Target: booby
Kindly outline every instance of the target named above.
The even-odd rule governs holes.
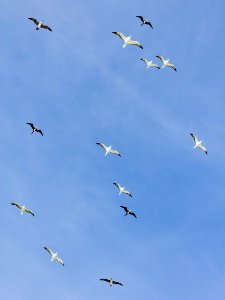
[[[126,37],[123,33],[119,32],[111,32],[114,34],[118,36],[124,41],[123,48],[124,48],[128,45],[132,45],[137,46],[142,49],[143,49],[143,47],[140,43],[140,42],[132,40],[131,37],[131,36]]]

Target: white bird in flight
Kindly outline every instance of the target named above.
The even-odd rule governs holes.
[[[109,283],[110,287],[114,284],[120,285],[123,286],[123,284],[117,281],[114,281],[111,277],[111,279],[102,278],[99,280],[103,281],[107,281],[105,282]]]
[[[154,67],[158,69],[160,69],[160,67],[156,64],[153,63],[153,61],[149,61],[148,59],[143,58],[139,59],[145,62],[147,66],[146,69],[148,69],[150,67]]]
[[[31,20],[37,25],[36,30],[39,30],[41,28],[46,29],[50,31],[52,31],[52,29],[48,26],[43,24],[43,21],[38,21],[37,19],[33,18],[29,18],[27,19]]]
[[[165,67],[169,67],[173,68],[177,73],[177,70],[175,66],[176,65],[174,65],[170,63],[169,64],[169,59],[166,60],[165,58],[159,55],[155,56],[161,60],[163,64],[162,69]]]
[[[112,147],[112,146],[107,147],[105,144],[101,143],[97,142],[99,143],[95,143],[98,145],[102,147],[105,151],[105,155],[106,157],[109,153],[117,155],[121,157],[121,155],[117,150],[113,150]]]
[[[205,148],[202,144],[203,141],[199,141],[197,137],[192,133],[190,133],[190,134],[194,140],[195,144],[194,149],[198,147],[199,148],[205,152],[207,155],[208,153],[208,152],[206,148],[206,146]]]
[[[34,213],[30,210],[25,207],[25,205],[21,206],[20,204],[16,203],[11,203],[11,205],[15,205],[16,207],[20,209],[21,214],[22,216],[24,212],[25,214],[25,212],[31,214],[33,217],[34,215]]]
[[[131,193],[129,191],[125,190],[126,189],[119,184],[115,182],[113,183],[119,190],[119,194],[120,196],[122,192],[123,193],[131,197],[132,197]]]
[[[60,257],[59,259],[57,252],[55,253],[50,249],[46,247],[43,248],[47,251],[48,251],[48,252],[51,256],[51,262],[54,260],[56,260],[61,264],[64,266],[64,263]]]
[[[115,34],[121,38],[124,42],[123,48],[124,48],[128,45],[132,45],[137,46],[142,49],[143,49],[143,47],[140,43],[140,42],[132,40],[131,37],[131,36],[126,37],[123,33],[119,32],[113,32],[111,33]]]

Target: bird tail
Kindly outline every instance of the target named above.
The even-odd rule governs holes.
[[[124,43],[123,47],[124,49],[127,45],[128,44]]]

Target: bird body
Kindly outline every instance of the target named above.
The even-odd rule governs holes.
[[[166,60],[164,57],[157,55],[156,57],[160,59],[163,64],[162,69],[166,67],[170,67],[176,71],[177,73],[177,70],[174,64],[169,63],[169,59]]]
[[[125,215],[123,216],[131,215],[135,217],[136,218],[137,218],[136,214],[128,209],[128,208],[124,206],[119,206],[125,210]]]
[[[131,36],[126,37],[123,33],[119,32],[112,32],[112,33],[117,35],[118,36],[124,41],[123,48],[124,48],[128,45],[132,45],[137,46],[142,49],[143,49],[143,47],[140,43],[140,42],[132,40],[131,37]]]
[[[190,134],[194,140],[195,144],[193,148],[194,148],[194,149],[198,147],[199,148],[205,152],[207,155],[208,153],[208,152],[206,148],[206,147],[203,146],[202,143],[204,141],[200,140],[202,141],[198,140],[198,138],[192,133],[190,133]]]
[[[109,153],[117,155],[121,157],[120,153],[116,150],[114,150],[113,151],[112,146],[107,147],[105,144],[101,143],[95,143],[98,145],[102,147],[105,151],[105,155],[106,157]]]
[[[43,21],[38,21],[37,19],[33,18],[28,18],[28,19],[33,21],[36,25],[36,27],[37,25],[36,30],[39,30],[41,28],[46,29],[50,31],[52,31],[52,29],[48,26],[43,24]]]
[[[143,58],[139,59],[145,62],[147,66],[146,69],[148,69],[150,67],[154,67],[158,69],[160,69],[160,67],[156,64],[153,63],[153,61],[149,61],[149,60],[144,58],[143,60]]]
[[[110,287],[114,284],[120,285],[123,286],[123,284],[117,281],[114,281],[111,277],[110,279],[104,278],[99,279],[102,281],[107,281],[105,282],[109,283]]]
[[[50,248],[44,247],[45,250],[48,251],[48,252],[51,256],[51,262],[55,260],[57,261],[64,266],[64,263],[61,258],[58,257],[58,253],[56,252],[55,254]]]
[[[119,189],[119,195],[121,195],[121,193],[127,194],[128,196],[132,197],[131,193],[128,191],[118,183],[114,182],[113,184]]]
[[[143,18],[143,16],[137,16],[135,17],[139,18],[142,22],[141,26],[145,25],[149,25],[153,30],[153,27],[151,23],[146,19]]]
[[[43,132],[39,129],[35,127],[33,123],[28,123],[30,122],[26,123],[27,124],[31,126],[32,130],[31,134],[33,134],[35,132],[40,133],[43,137]]]
[[[19,203],[11,203],[11,205],[15,205],[16,207],[20,209],[20,212],[22,216],[25,212],[28,213],[29,213],[34,216],[34,214],[31,210],[26,208],[24,204],[22,207]]]

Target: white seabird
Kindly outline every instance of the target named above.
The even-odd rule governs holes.
[[[126,37],[123,33],[119,32],[113,32],[111,33],[115,34],[121,38],[124,42],[123,48],[124,48],[128,45],[132,45],[137,46],[142,49],[143,49],[143,47],[140,43],[140,42],[132,40],[131,37],[131,36]]]
[[[157,55],[158,56],[155,56],[161,60],[163,64],[162,69],[165,67],[170,67],[173,68],[177,73],[177,70],[175,66],[176,65],[174,65],[170,63],[169,64],[169,59],[166,60],[164,57]]]
[[[150,67],[154,67],[158,69],[160,69],[160,67],[156,64],[153,63],[153,61],[149,61],[149,60],[144,58],[143,60],[143,58],[139,59],[145,62],[147,66],[146,69],[148,69]]]
[[[34,215],[34,213],[30,210],[25,207],[25,205],[21,206],[20,204],[16,203],[11,203],[11,205],[15,205],[16,207],[20,209],[21,214],[22,216],[24,212],[25,214],[25,212],[31,214],[33,217]]]
[[[43,21],[38,21],[37,19],[33,18],[29,18],[27,19],[31,20],[37,25],[36,30],[39,30],[41,28],[46,29],[50,31],[52,31],[52,29],[48,26],[43,24]]]
[[[101,143],[97,142],[99,143],[95,143],[98,145],[102,147],[105,151],[105,155],[106,157],[109,153],[117,155],[121,157],[121,155],[117,150],[113,150],[112,147],[112,146],[107,147],[105,144]]]
[[[51,256],[51,262],[54,260],[56,260],[61,264],[64,266],[64,263],[60,257],[59,259],[57,252],[55,253],[50,249],[46,247],[43,248],[48,251],[48,252]]]
[[[207,155],[208,153],[208,152],[206,148],[206,146],[205,148],[202,144],[203,141],[199,141],[197,137],[192,133],[190,133],[190,134],[194,140],[195,144],[194,148],[193,146],[194,149],[198,147],[199,148],[205,152]]]
[[[129,191],[125,190],[126,189],[119,184],[115,182],[113,183],[119,190],[119,195],[121,195],[121,193],[127,194],[128,196],[132,197],[131,193]]]
[[[99,280],[103,281],[107,281],[105,282],[109,283],[110,287],[114,284],[120,285],[123,286],[123,284],[117,281],[114,281],[111,277],[111,279],[102,278]]]

